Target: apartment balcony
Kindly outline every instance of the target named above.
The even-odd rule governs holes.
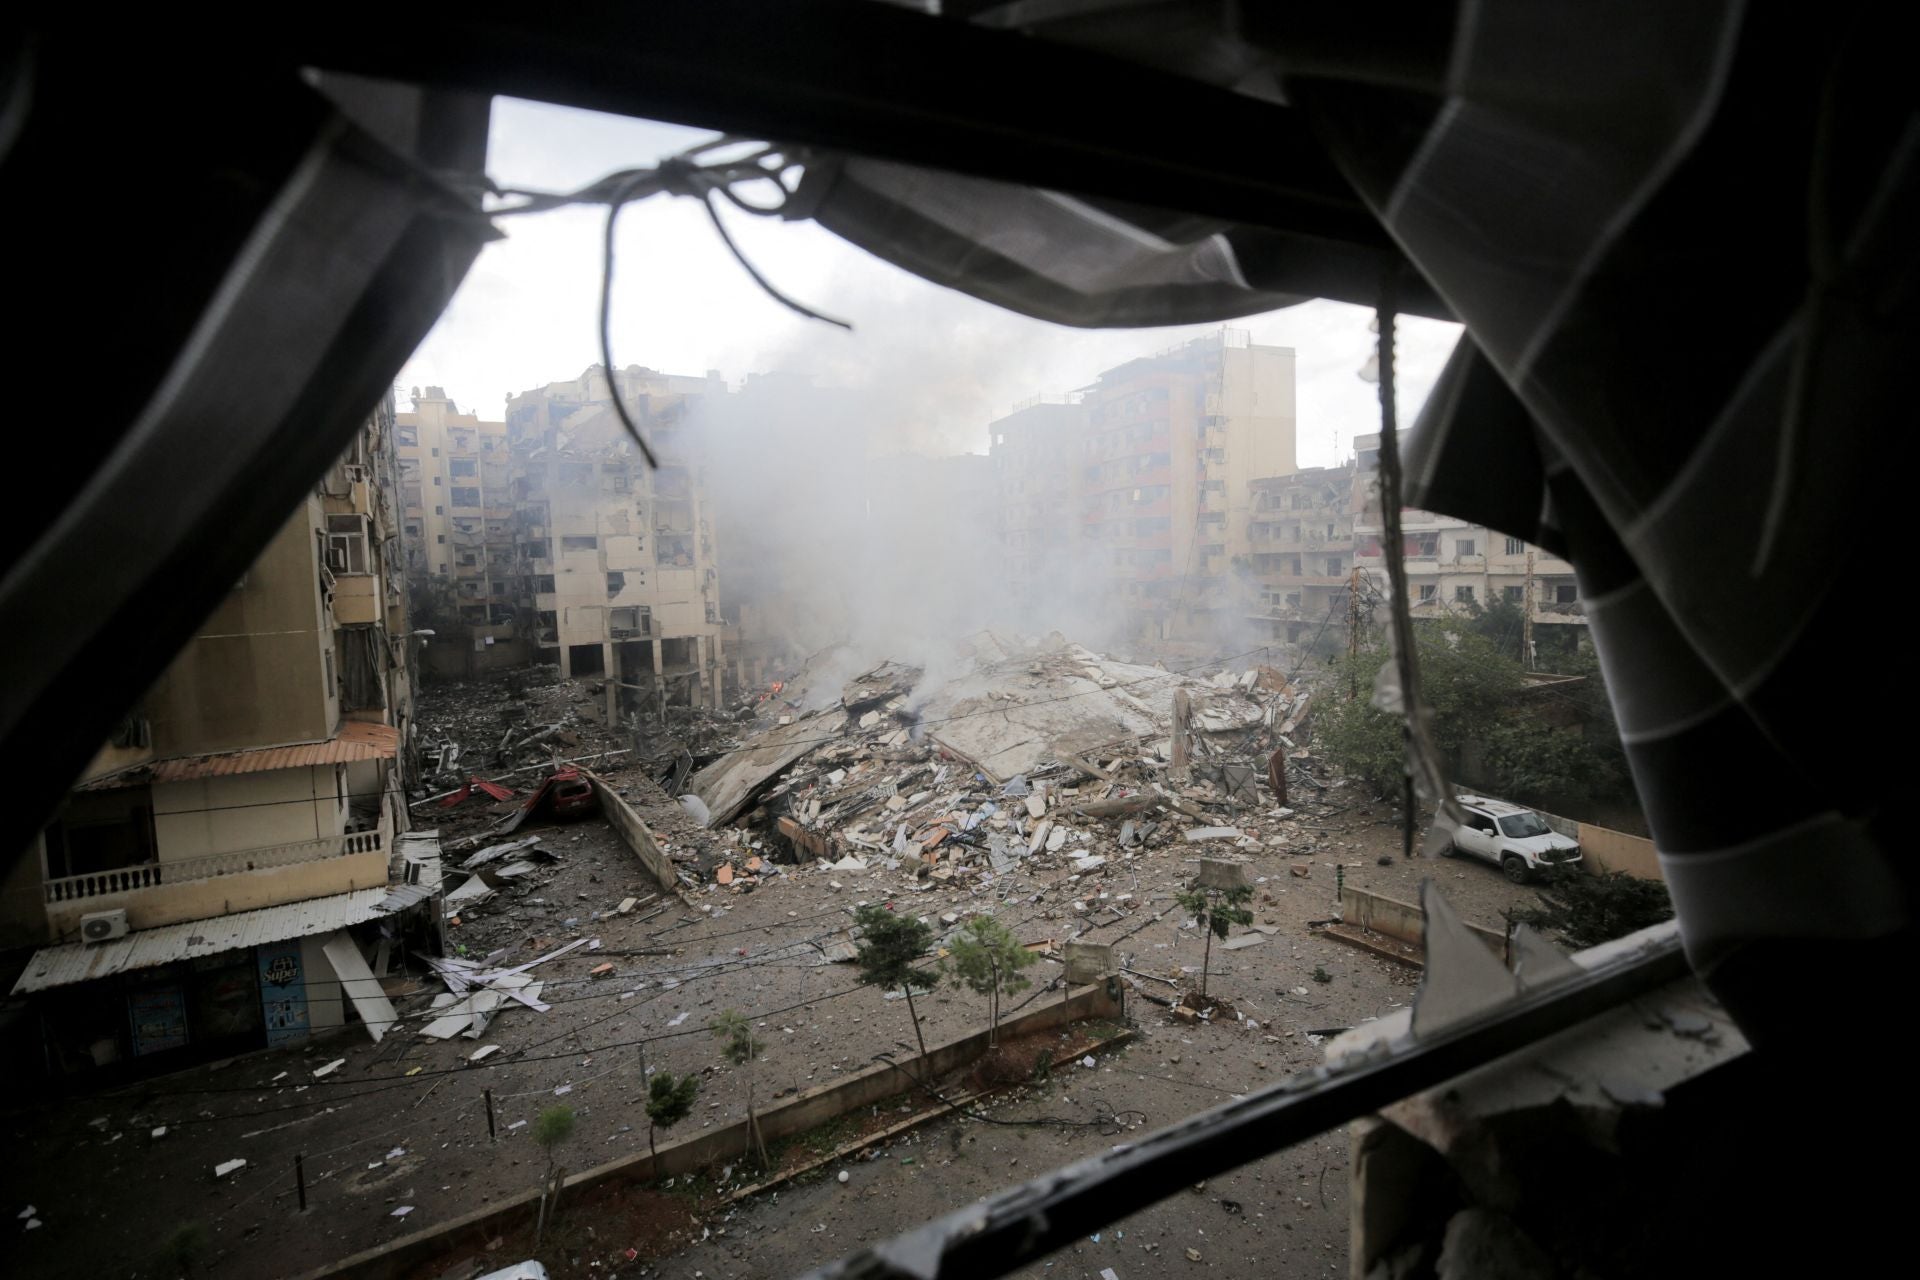
[[[1543,602],[1536,605],[1532,612],[1532,619],[1535,623],[1587,625],[1583,602],[1576,600],[1565,602]]]
[[[332,609],[335,622],[342,625],[369,624],[380,621],[383,608],[379,580],[374,574],[336,573],[332,604]]]
[[[77,932],[81,916],[103,911],[126,910],[132,928],[143,929],[380,886],[389,882],[390,820],[383,810],[379,828],[305,841],[152,862],[42,881],[44,902],[51,931],[58,938]]]
[[[1269,586],[1291,588],[1337,588],[1349,585],[1348,575],[1320,575],[1277,570],[1256,570],[1252,576],[1256,581]]]

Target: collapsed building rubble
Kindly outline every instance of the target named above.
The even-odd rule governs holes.
[[[1307,721],[1311,695],[1270,667],[1198,676],[1116,661],[1059,638],[1026,647],[984,632],[965,643],[960,664],[939,677],[892,660],[858,674],[825,706],[816,672],[801,671],[785,684],[792,699],[762,709],[763,732],[690,777],[674,816],[697,834],[664,840],[687,888],[738,894],[781,874],[881,874],[907,893],[945,886],[1036,902],[1026,872],[1065,869],[1075,894],[1058,911],[1090,925],[1124,918],[1142,906],[1134,859],[1166,857],[1183,863],[1204,852],[1285,848],[1291,839],[1268,785],[1267,763],[1277,750],[1317,788],[1297,736]],[[1184,730],[1177,722],[1176,700],[1189,706]]]

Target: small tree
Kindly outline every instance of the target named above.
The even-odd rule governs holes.
[[[1509,923],[1520,923],[1557,933],[1566,943],[1578,948],[1592,947],[1673,917],[1674,911],[1666,886],[1661,881],[1642,879],[1620,870],[1595,874],[1578,867],[1554,866],[1546,869],[1539,891],[1543,908],[1514,908],[1504,913]]]
[[[925,1044],[913,1000],[913,984],[931,988],[939,979],[936,971],[915,965],[931,946],[933,936],[930,927],[914,917],[895,913],[885,907],[870,905],[858,909],[855,918],[863,936],[855,958],[862,981],[886,988],[898,985],[903,989],[922,1058],[926,1056]]]
[[[1019,972],[1034,963],[1038,957],[1020,944],[1011,931],[992,916],[978,915],[969,920],[952,942],[951,966],[955,983],[990,999],[990,1047],[997,1046],[997,1029],[1002,995],[1016,993],[1030,986],[1030,981]]]
[[[751,1023],[747,1016],[734,1009],[727,1009],[717,1016],[709,1030],[724,1041],[721,1051],[725,1059],[737,1067],[743,1067],[755,1060],[765,1047],[763,1042],[753,1035]],[[761,1137],[754,1105],[753,1081],[749,1078],[747,1106],[750,1152],[757,1148],[763,1168],[768,1163],[764,1143]]]
[[[650,1154],[656,1158],[655,1129],[668,1130],[689,1115],[698,1092],[699,1079],[691,1073],[678,1077],[669,1072],[659,1070],[649,1078],[646,1111],[649,1121],[648,1137]]]
[[[543,1149],[546,1159],[540,1217],[536,1230],[536,1249],[547,1225],[557,1210],[556,1149],[572,1137],[576,1126],[576,1115],[572,1107],[561,1104],[546,1108],[537,1116],[532,1129],[532,1137]]]
[[[1252,885],[1240,884],[1229,887],[1215,887],[1197,884],[1175,895],[1176,904],[1183,910],[1193,915],[1202,929],[1205,938],[1200,993],[1204,998],[1208,993],[1208,975],[1211,941],[1215,935],[1225,940],[1234,924],[1245,925],[1252,923],[1253,914],[1245,905],[1253,897]]]
[[[717,1016],[710,1029],[715,1036],[723,1039],[722,1054],[733,1065],[742,1066],[756,1059],[764,1048],[764,1042],[753,1036],[749,1019],[737,1010],[727,1009]]]

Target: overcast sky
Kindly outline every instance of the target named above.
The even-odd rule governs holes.
[[[695,201],[658,196],[624,210],[619,234],[613,335],[615,362],[694,376],[715,368],[734,384],[755,372],[805,372],[818,383],[871,390],[894,422],[878,424],[905,449],[931,453],[986,451],[988,422],[1035,393],[1061,393],[1086,385],[1104,368],[1168,346],[1207,328],[1087,331],[1031,320],[921,280],[865,253],[815,225],[723,213],[743,250],[769,280],[804,303],[854,323],[852,334],[798,316],[768,298],[732,260]],[[497,420],[507,395],[572,376],[599,360],[596,318],[604,210],[574,208],[500,222],[507,238],[486,248],[444,315],[400,375],[401,409],[411,386],[442,385],[461,407]],[[1260,342],[1294,347],[1298,354],[1298,464],[1327,466],[1349,455],[1352,435],[1378,429],[1376,389],[1355,376],[1371,351],[1370,311],[1342,304],[1317,302],[1236,323]],[[650,163],[707,136],[700,131],[501,98],[494,107],[488,171],[503,186],[570,189],[616,168]],[[1400,373],[1404,424],[1428,391],[1458,333],[1454,325],[1408,318],[1402,322]]]

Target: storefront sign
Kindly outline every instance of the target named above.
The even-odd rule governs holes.
[[[300,944],[296,941],[265,944],[256,949],[261,1003],[264,1015],[267,1042],[271,1046],[302,1039],[309,1034],[310,1021]]]
[[[185,1046],[189,1039],[186,1005],[183,990],[176,985],[130,992],[127,997],[134,1055],[139,1056]]]

